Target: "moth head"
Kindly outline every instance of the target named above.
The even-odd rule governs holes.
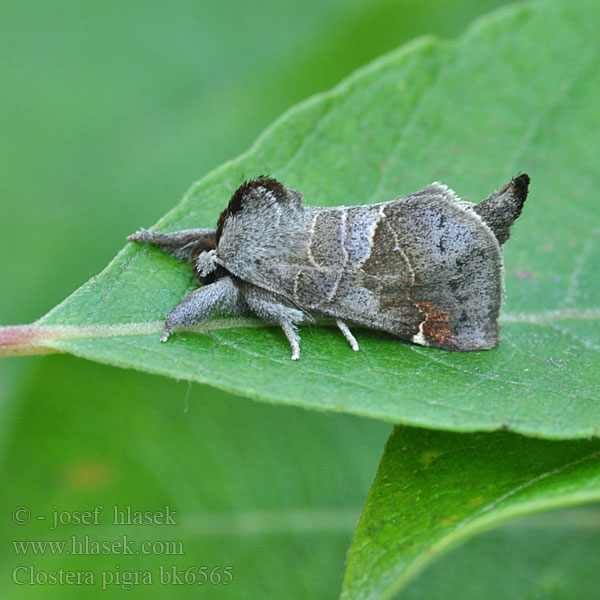
[[[195,265],[198,276],[202,278],[206,278],[217,269],[216,254],[216,250],[212,248],[212,250],[200,252],[197,257]]]

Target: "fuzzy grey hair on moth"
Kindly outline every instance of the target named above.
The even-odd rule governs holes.
[[[305,206],[300,193],[265,175],[245,182],[236,190],[214,229],[192,229],[170,233],[140,230],[126,239],[155,245],[179,259],[190,262],[201,287],[187,296],[167,315],[160,341],[166,342],[175,330],[191,328],[216,313],[231,315],[250,314],[280,326],[290,342],[292,361],[301,357],[297,324],[332,317],[354,351],[360,348],[346,322],[380,330],[417,344],[454,351],[469,351],[495,348],[498,342],[498,317],[504,294],[502,245],[509,238],[511,226],[519,216],[527,196],[530,178],[523,173],[477,205],[460,200],[450,188],[436,182],[414,193],[380,204],[324,208]]]

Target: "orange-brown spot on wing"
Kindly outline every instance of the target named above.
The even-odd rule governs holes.
[[[453,330],[449,322],[450,316],[449,312],[444,310],[438,310],[436,303],[429,301],[414,302],[415,304],[426,316],[422,329],[423,335],[426,340],[449,346],[454,345],[452,340]]]

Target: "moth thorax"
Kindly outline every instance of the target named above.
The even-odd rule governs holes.
[[[205,277],[216,269],[217,265],[216,260],[216,250],[213,250],[201,252],[198,256],[196,260],[196,268],[198,273],[201,277]]]

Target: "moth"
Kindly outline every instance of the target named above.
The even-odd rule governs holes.
[[[192,229],[168,233],[141,229],[126,239],[153,244],[183,261],[188,260],[201,287],[187,296],[167,315],[160,341],[165,342],[176,329],[189,329],[216,313],[232,315],[251,314],[281,327],[290,343],[292,361],[300,358],[298,323],[332,317],[354,351],[360,348],[347,323],[370,327],[418,344],[453,351],[469,351],[494,348],[498,342],[498,317],[504,294],[502,245],[509,238],[511,226],[519,216],[527,196],[530,178],[523,173],[477,205],[460,200],[452,190],[437,182],[407,196],[378,204],[321,208],[303,205],[302,194],[265,175],[241,184],[218,219],[216,229]]]

